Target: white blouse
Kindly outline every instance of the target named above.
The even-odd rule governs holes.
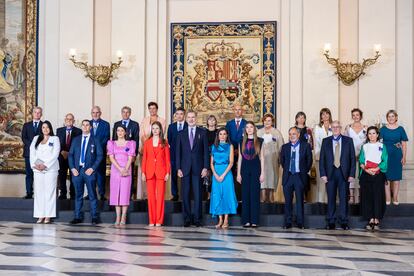
[[[365,165],[368,160],[375,163],[380,164],[381,162],[382,153],[384,146],[382,143],[378,142],[374,143],[367,143],[363,145],[363,149],[365,157]]]
[[[32,141],[30,148],[30,164],[35,172],[41,172],[34,168],[34,167],[37,160],[41,160],[47,168],[44,172],[59,171],[59,164],[58,159],[60,152],[60,142],[58,136],[50,136],[48,140],[45,144],[40,143],[36,150],[35,145],[39,137],[37,134]]]
[[[313,130],[314,144],[314,149],[315,159],[318,160],[319,160],[320,153],[322,142],[323,139],[332,135],[332,131],[330,125],[327,133],[324,127],[325,126],[320,127],[318,123],[314,128]]]

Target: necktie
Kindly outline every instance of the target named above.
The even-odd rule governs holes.
[[[182,131],[182,125],[180,122],[178,125],[178,131]]]
[[[82,141],[81,154],[81,163],[84,164],[85,162],[86,145],[87,136],[84,136],[83,143]]]
[[[292,173],[296,173],[296,148],[299,144],[299,142],[296,142],[296,144],[291,144],[291,154],[290,163],[290,167],[289,171]]]
[[[122,122],[125,127],[127,126],[127,121],[126,120],[122,120],[124,121]]]
[[[34,122],[34,130],[36,133],[38,126],[38,122]]]
[[[66,142],[66,148],[68,149],[70,148],[71,136],[71,129],[67,129]]]
[[[239,130],[240,122],[239,120],[236,120],[236,126],[237,132]]]
[[[94,135],[96,135],[97,128],[98,126],[98,122],[97,121],[93,121],[93,127]]]
[[[337,168],[341,167],[340,166],[340,155],[341,155],[340,151],[340,147],[339,140],[341,137],[342,136],[338,136],[336,139],[334,136],[333,140],[337,143],[335,144],[334,157],[334,166]]]
[[[194,131],[193,133],[194,129],[195,128],[191,128],[190,133],[190,144],[191,150],[193,148],[194,136]]]

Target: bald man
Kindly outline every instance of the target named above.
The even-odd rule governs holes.
[[[56,135],[59,137],[60,143],[61,152],[59,156],[59,167],[60,165],[59,174],[59,190],[60,192],[59,199],[67,199],[67,187],[66,183],[69,166],[68,161],[68,155],[73,138],[74,138],[82,134],[81,129],[74,126],[75,121],[75,117],[72,113],[68,113],[65,117],[64,122],[65,126],[63,127],[57,128]],[[72,177],[70,173],[69,177],[70,181],[70,198],[73,199],[75,198],[75,192],[72,180]]]

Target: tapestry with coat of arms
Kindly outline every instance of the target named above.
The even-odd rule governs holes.
[[[265,113],[275,114],[276,84],[276,22],[266,22],[211,23],[171,23],[171,47],[172,51],[171,62],[172,71],[171,78],[171,111],[172,121],[176,109],[180,107],[197,112],[197,125],[205,125],[208,116],[213,114],[217,118],[219,125],[224,125],[226,121],[234,118],[233,109],[234,104],[244,107],[244,119],[253,121],[258,125],[262,124],[261,119]]]

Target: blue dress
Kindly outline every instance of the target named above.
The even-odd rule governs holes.
[[[403,127],[400,126],[395,129],[390,129],[384,126],[380,129],[380,135],[383,140],[383,143],[386,147],[388,154],[388,168],[386,174],[387,180],[392,181],[398,181],[402,179],[402,167],[401,160],[403,155],[402,150],[401,141],[408,141],[407,135]]]
[[[226,175],[222,182],[218,182],[214,176],[212,176],[212,186],[210,204],[210,213],[213,217],[218,215],[233,214],[237,214],[237,207],[238,203],[236,197],[234,187],[233,177],[231,169]],[[213,143],[212,147],[211,152],[214,162],[214,168],[217,174],[220,175],[225,171],[229,164],[230,148],[230,144],[226,143],[221,143],[217,148]]]

